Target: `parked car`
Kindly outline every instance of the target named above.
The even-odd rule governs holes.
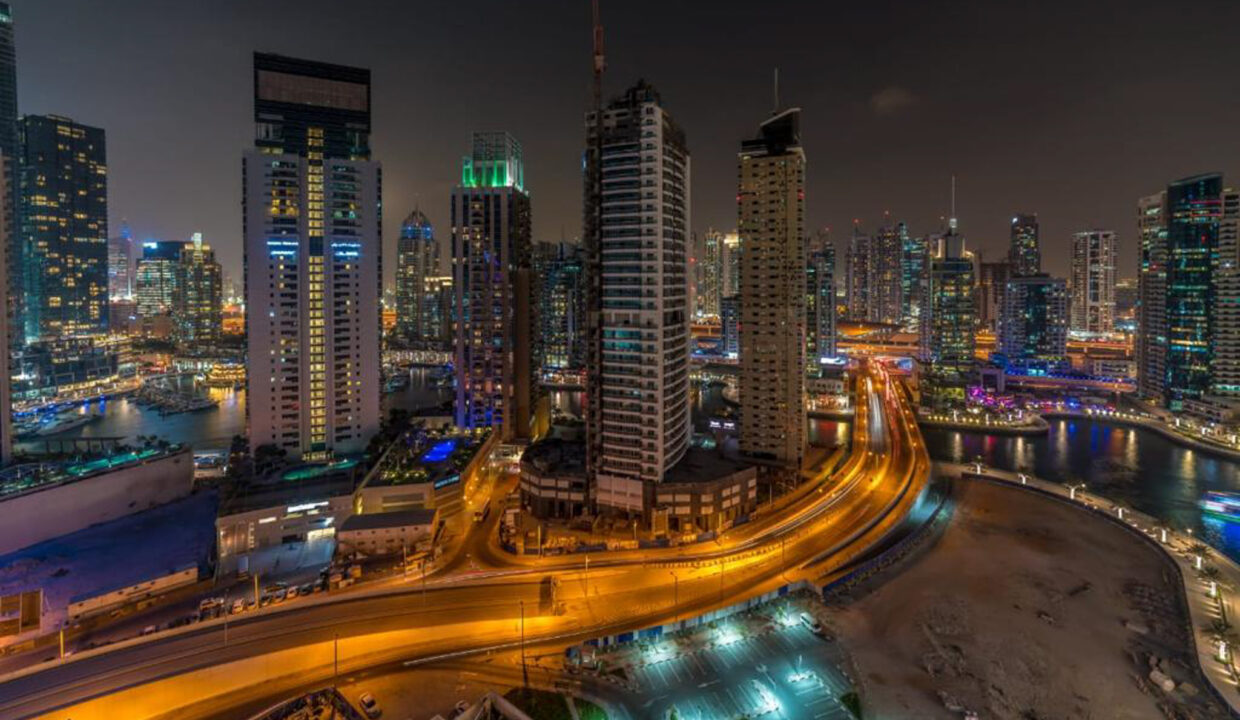
[[[382,715],[382,711],[373,695],[369,692],[365,692],[359,696],[359,705],[368,718],[378,718]]]
[[[819,621],[808,613],[801,613],[800,617],[801,621],[806,627],[810,629],[812,633],[821,637],[825,636],[825,630]]]

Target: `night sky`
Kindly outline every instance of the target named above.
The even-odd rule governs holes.
[[[1012,212],[1039,213],[1047,270],[1067,274],[1070,232],[1091,227],[1113,228],[1121,237],[1121,276],[1135,274],[1134,201],[1178,177],[1205,171],[1233,171],[1240,151],[1239,2],[846,2],[603,0],[610,96],[643,76],[661,90],[665,105],[685,128],[693,160],[693,229],[733,227],[737,146],[772,109],[772,69],[779,66],[783,104],[803,107],[803,141],[808,157],[807,217],[811,227],[831,226],[841,245],[854,218],[873,229],[887,210],[918,233],[936,230],[948,209],[950,175],[958,176],[958,216],[969,246],[991,257],[1004,250]],[[20,113],[57,113],[107,130],[112,228],[126,218],[139,237],[180,238],[201,229],[234,278],[241,272],[240,157],[252,137],[251,54],[259,50],[372,68],[374,157],[384,164],[384,224],[388,275],[399,221],[417,204],[447,238],[448,196],[472,130],[509,130],[524,144],[536,240],[574,239],[580,232],[582,115],[590,98],[589,0],[433,0],[322,2],[311,0],[14,0]]]

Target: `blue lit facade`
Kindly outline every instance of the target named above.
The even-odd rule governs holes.
[[[463,184],[453,189],[451,203],[453,285],[458,312],[455,348],[455,367],[457,375],[456,422],[459,427],[472,429],[499,428],[502,441],[530,438],[533,394],[537,380],[532,335],[536,327],[536,311],[530,297],[533,286],[530,197],[520,184],[523,176],[520,144],[507,133],[476,133],[473,138],[473,155],[463,163]]]
[[[1198,400],[1210,392],[1212,381],[1213,344],[1216,300],[1214,272],[1218,259],[1219,234],[1222,217],[1222,175],[1213,173],[1188,178],[1171,183],[1167,190],[1167,245],[1165,322],[1167,330],[1165,393],[1168,407],[1173,410],[1183,409],[1185,400]]]

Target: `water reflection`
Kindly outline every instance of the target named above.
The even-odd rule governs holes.
[[[1181,447],[1152,432],[1083,420],[1051,420],[1049,436],[1019,437],[963,433],[930,428],[924,431],[928,447],[936,459],[965,462],[980,456],[987,465],[1030,473],[1046,479],[1062,482],[1086,481],[1091,489],[1179,527],[1191,527],[1212,537],[1231,557],[1240,559],[1240,525],[1204,517],[1196,503],[1204,492],[1212,490],[1240,492],[1240,464]]]

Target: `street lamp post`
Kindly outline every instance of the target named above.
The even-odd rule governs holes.
[[[521,660],[524,686],[528,689],[529,685],[528,678],[528,672],[526,663],[524,625],[524,600],[520,600],[520,634]]]
[[[678,596],[678,578],[674,571],[669,571],[674,581],[674,623],[678,623],[679,619]]]

